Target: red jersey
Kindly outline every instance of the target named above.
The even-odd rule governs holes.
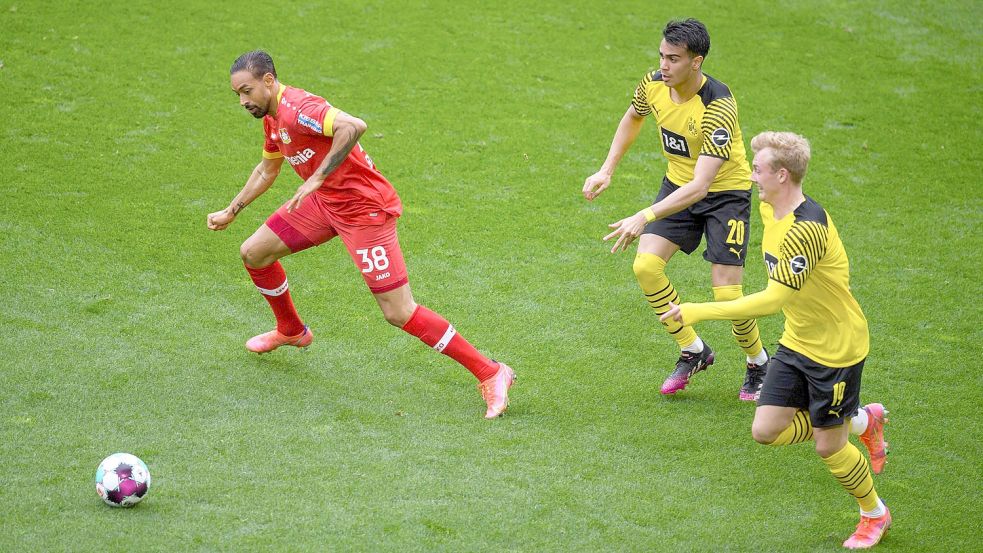
[[[284,157],[302,179],[306,180],[314,174],[326,156],[332,144],[332,125],[339,110],[320,97],[297,88],[281,85],[278,97],[277,116],[264,116],[265,142],[263,156],[269,159]],[[360,144],[356,144],[347,157],[324,181],[323,185],[315,192],[327,201],[329,211],[335,216],[354,224],[375,224],[375,218],[370,214],[382,211],[398,217],[402,211],[401,202],[393,186],[376,168]]]

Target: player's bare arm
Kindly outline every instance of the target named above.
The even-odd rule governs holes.
[[[662,219],[685,209],[705,198],[713,181],[716,177],[725,160],[705,155],[701,155],[696,162],[693,180],[681,186],[662,200],[651,206],[651,208],[657,219]]]
[[[305,197],[312,193],[322,186],[325,180],[347,157],[367,128],[366,124],[363,120],[340,111],[335,117],[332,127],[333,140],[330,149],[321,164],[311,177],[306,180],[298,189],[287,208],[290,213],[299,206]]]
[[[603,238],[606,241],[612,238],[617,238],[611,252],[624,251],[642,232],[647,223],[667,217],[685,209],[706,197],[712,182],[723,164],[724,160],[719,158],[707,156],[700,156],[695,167],[693,180],[680,187],[657,203],[644,209],[629,217],[620,220],[608,226],[614,230]]]
[[[223,230],[231,224],[235,218],[244,208],[270,188],[277,177],[283,162],[283,157],[274,159],[263,158],[254,169],[243,188],[232,201],[228,207],[222,210],[207,215],[207,227],[211,230],[219,231]]]
[[[609,185],[613,174],[623,155],[628,151],[640,132],[646,118],[638,114],[634,107],[630,105],[619,124],[607,157],[600,170],[586,179],[582,191],[585,198],[590,202],[601,194]]]

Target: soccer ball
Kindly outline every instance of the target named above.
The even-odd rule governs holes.
[[[135,456],[127,453],[116,453],[104,459],[98,466],[95,477],[96,489],[100,497],[109,505],[115,507],[130,507],[141,501],[148,491],[151,483],[151,478],[147,465],[141,460]]]

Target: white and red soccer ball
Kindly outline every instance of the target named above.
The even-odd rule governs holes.
[[[127,453],[116,453],[104,459],[98,466],[95,477],[96,489],[101,498],[109,505],[116,507],[130,507],[141,501],[148,492],[151,482],[151,478],[147,465],[141,460],[135,456]]]

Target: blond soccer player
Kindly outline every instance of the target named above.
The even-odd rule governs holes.
[[[764,231],[761,247],[770,280],[765,290],[733,301],[674,305],[662,318],[690,325],[706,320],[762,317],[783,311],[786,323],[779,345],[770,360],[753,421],[752,434],[757,442],[774,446],[814,441],[816,451],[843,488],[858,501],[861,513],[859,527],[842,545],[853,550],[876,546],[891,524],[891,513],[875,491],[871,470],[878,474],[884,465],[886,450],[883,434],[886,412],[881,404],[871,404],[858,409],[862,371],[869,349],[868,325],[859,305],[850,292],[848,258],[833,221],[820,204],[803,193],[802,183],[811,154],[808,140],[793,133],[765,132],[752,138],[752,179],[758,187]],[[848,438],[851,431],[858,434],[870,453],[870,464]]]

